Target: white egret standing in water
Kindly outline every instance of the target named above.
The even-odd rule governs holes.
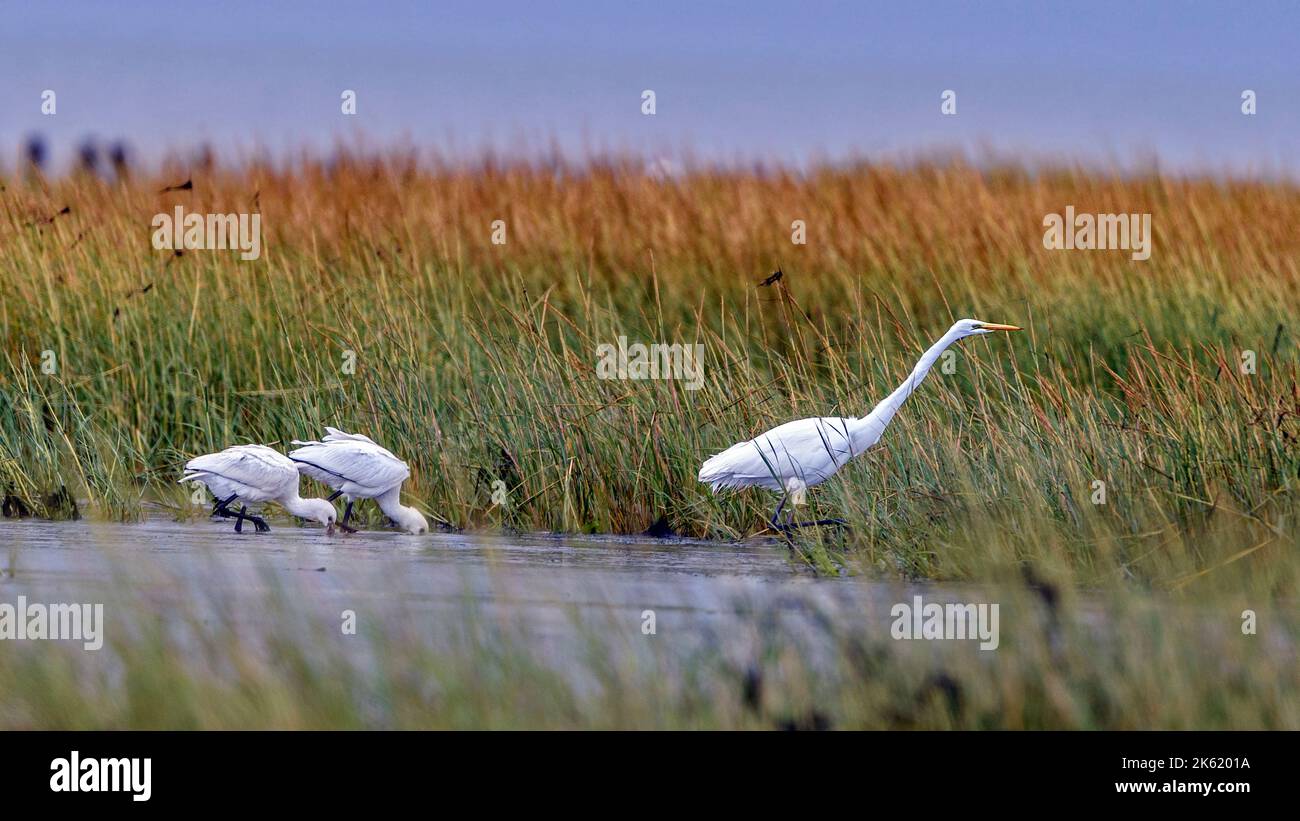
[[[708,459],[699,470],[698,481],[711,485],[713,493],[725,488],[764,487],[784,494],[769,523],[775,529],[784,533],[794,528],[846,523],[839,519],[826,519],[808,522],[780,521],[780,514],[791,495],[824,482],[850,460],[875,445],[894,416],[907,398],[920,384],[944,350],[961,338],[999,331],[1017,331],[1019,327],[964,319],[957,322],[923,354],[906,380],[867,415],[861,418],[813,417],[786,423],[748,440],[736,444]]]

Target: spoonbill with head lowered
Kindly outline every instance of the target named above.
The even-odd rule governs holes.
[[[299,494],[299,474],[294,463],[281,453],[262,445],[238,445],[218,452],[197,457],[187,462],[181,482],[200,482],[207,486],[216,499],[212,514],[236,519],[235,532],[241,532],[245,520],[252,522],[258,533],[271,530],[262,517],[247,514],[247,504],[242,504],[237,513],[229,508],[236,501],[243,503],[277,502],[292,515],[321,522],[332,533],[337,514],[333,505],[322,499],[302,499]]]
[[[899,408],[924,379],[943,351],[959,339],[1001,331],[1017,331],[1019,327],[964,319],[957,322],[921,356],[908,378],[866,416],[861,418],[815,417],[785,423],[751,439],[736,444],[706,460],[699,471],[698,481],[709,484],[714,493],[724,488],[764,487],[784,494],[769,523],[776,531],[787,532],[794,528],[845,523],[837,518],[806,522],[780,521],[780,515],[791,494],[825,482],[850,460],[875,445]]]
[[[288,454],[302,473],[335,489],[330,501],[343,494],[348,500],[341,526],[350,520],[354,502],[358,499],[375,499],[384,513],[400,527],[410,533],[421,534],[428,531],[428,522],[417,509],[400,504],[401,485],[410,475],[409,466],[392,453],[364,435],[347,433],[336,428],[326,427],[327,434],[319,441],[293,441],[299,447]]]

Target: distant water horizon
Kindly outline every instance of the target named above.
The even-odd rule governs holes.
[[[71,2],[47,5],[0,2],[0,164],[13,171],[31,134],[43,135],[52,173],[75,167],[88,137],[107,147],[120,141],[146,169],[168,154],[188,157],[206,145],[223,164],[259,155],[281,164],[303,151],[326,157],[336,143],[405,148],[464,161],[490,153],[501,159],[633,155],[666,166],[761,164],[796,170],[855,161],[898,162],[929,154],[1009,158],[1022,166],[1074,165],[1105,170],[1238,177],[1295,178],[1300,167],[1300,60],[1293,40],[1300,29],[1300,3],[1262,1],[1243,8],[1098,0],[1084,8],[944,0],[918,5],[818,2],[604,4],[571,1],[544,8],[518,0],[496,3],[379,1],[362,7],[339,0],[173,4]],[[355,93],[355,113],[344,113],[340,98]],[[42,110],[46,91],[56,94],[57,111]],[[1256,113],[1244,114],[1242,94],[1252,93]],[[654,91],[654,113],[643,110],[644,92]],[[940,109],[946,92],[954,93],[951,112]]]
[[[1217,164],[1213,162],[1170,163],[1152,149],[1075,156],[1059,152],[1024,150],[999,150],[984,142],[976,145],[938,144],[915,148],[872,152],[848,150],[837,156],[818,154],[792,161],[778,156],[743,155],[711,156],[687,147],[669,150],[619,149],[564,149],[547,140],[515,140],[505,145],[462,146],[444,143],[422,145],[409,140],[339,139],[327,147],[316,140],[280,149],[244,142],[223,148],[206,141],[145,154],[124,140],[94,140],[93,165],[86,166],[87,141],[63,145],[57,151],[44,142],[43,176],[54,179],[90,169],[104,179],[116,178],[113,152],[125,151],[120,157],[132,174],[153,177],[168,173],[199,173],[208,168],[233,172],[259,165],[286,172],[305,163],[328,166],[343,160],[412,160],[418,168],[430,171],[450,169],[470,170],[487,166],[551,168],[578,175],[597,167],[614,166],[665,178],[683,177],[698,173],[785,173],[799,175],[866,165],[901,169],[959,164],[985,170],[1014,169],[1031,174],[1074,171],[1126,178],[1156,175],[1173,178],[1300,183],[1300,163],[1285,161]],[[0,152],[0,176],[23,177],[30,165],[25,144]]]

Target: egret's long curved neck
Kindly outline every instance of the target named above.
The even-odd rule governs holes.
[[[870,423],[876,431],[882,431],[888,424],[907,398],[921,383],[945,349],[962,336],[956,328],[950,330],[930,347],[920,358],[907,378],[888,396],[879,403],[863,421]]]

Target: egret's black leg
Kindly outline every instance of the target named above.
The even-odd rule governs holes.
[[[325,499],[331,503],[344,493],[342,490],[337,490]]]
[[[793,521],[795,511],[791,511],[785,523],[779,520],[780,515],[789,497],[787,493],[781,501],[773,515],[770,523],[773,529],[784,534],[791,530],[805,527],[828,526],[847,526],[847,521],[835,518],[803,522],[797,522]]]
[[[785,527],[779,520],[782,511],[788,499],[788,494],[784,494],[772,516],[770,522],[771,527],[778,531],[784,531]]]
[[[839,526],[848,527],[846,520],[835,518],[803,522],[787,522],[783,527],[787,529],[793,529],[805,527],[828,526]]]
[[[269,532],[270,528],[263,518],[251,515],[247,517],[254,525],[257,532]]]
[[[242,533],[242,526],[246,516],[247,507],[242,505],[240,511],[235,515],[237,519],[235,527],[235,533]]]

